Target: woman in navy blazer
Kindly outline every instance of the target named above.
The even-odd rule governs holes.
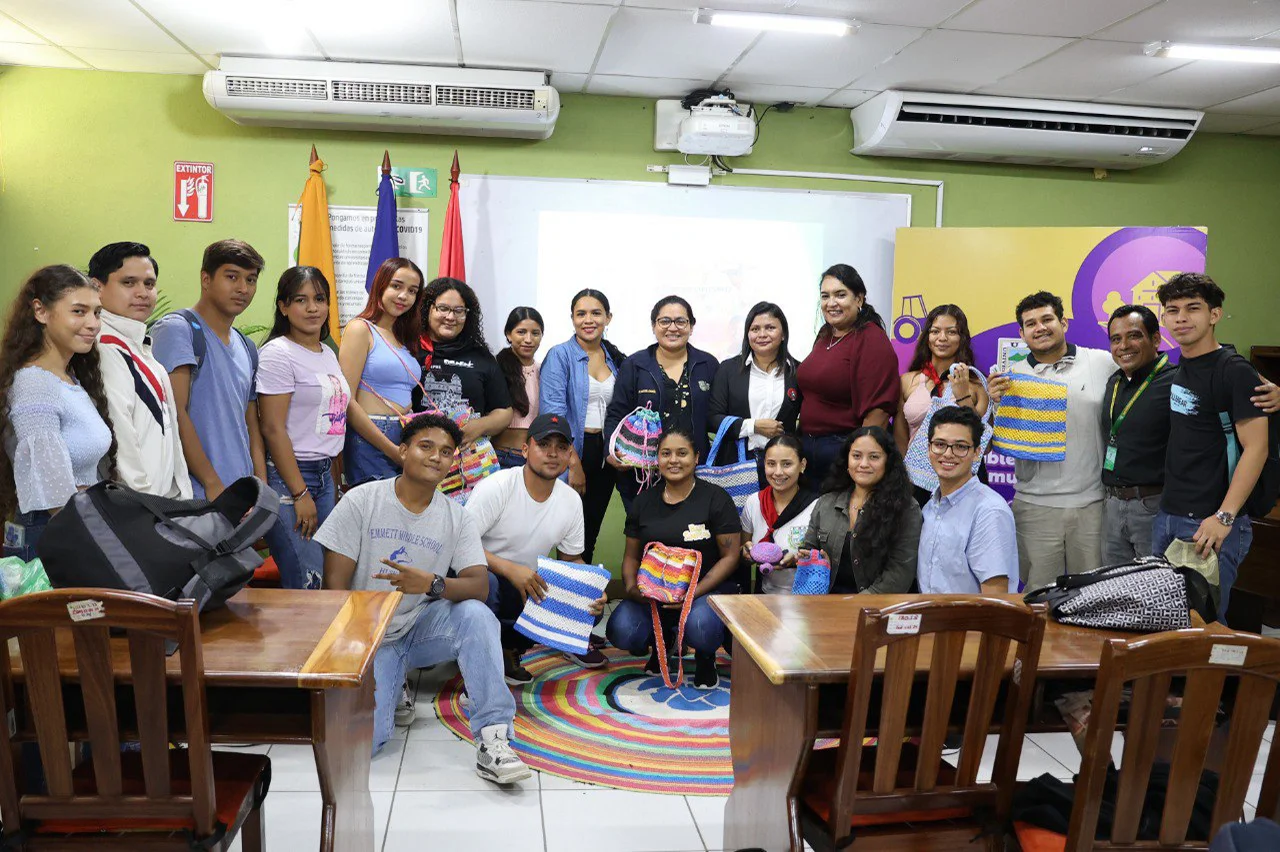
[[[549,350],[541,365],[539,412],[563,416],[571,426],[574,452],[568,473],[569,483],[582,495],[585,530],[583,558],[588,564],[593,560],[594,548],[616,481],[616,471],[606,463],[608,433],[604,431],[606,412],[616,387],[616,377],[626,356],[603,336],[612,317],[608,298],[598,290],[586,289],[576,294],[571,303],[571,318],[575,331],[573,337]]]
[[[624,418],[635,409],[649,405],[661,415],[664,431],[675,425],[682,425],[693,435],[700,463],[705,462],[709,446],[708,430],[711,387],[719,362],[715,357],[687,344],[696,322],[691,306],[684,298],[672,295],[659,300],[650,313],[656,343],[629,356],[619,371],[613,398],[608,410],[604,433],[607,441]],[[622,472],[618,479],[618,491],[628,511],[639,489],[637,478],[616,456],[610,456],[607,461]]]
[[[750,309],[745,320],[741,354],[721,363],[713,382],[710,401],[709,432],[717,433],[726,417],[738,418],[740,423],[725,437],[716,464],[729,464],[737,461],[737,438],[748,440],[748,449],[758,460],[762,458],[764,445],[771,439],[785,433],[797,434],[801,398],[796,379],[797,362],[788,352],[789,328],[785,315],[778,305],[768,302],[759,302]]]

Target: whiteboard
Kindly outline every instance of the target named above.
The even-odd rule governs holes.
[[[869,301],[885,316],[890,316],[895,229],[910,226],[910,195],[733,187],[680,187],[661,183],[469,175],[461,179],[461,208],[468,283],[476,290],[484,311],[486,337],[494,351],[506,345],[502,327],[512,307],[528,305],[540,310],[547,326],[543,350],[572,336],[571,297],[585,287],[601,290],[611,301],[613,320],[606,334],[628,354],[654,343],[649,313],[656,300],[673,293],[690,301],[697,321],[690,343],[721,358],[741,350],[745,314],[759,300],[779,303],[789,319],[792,353],[803,359],[821,322],[817,308],[820,274],[833,263],[854,265],[867,284]]]

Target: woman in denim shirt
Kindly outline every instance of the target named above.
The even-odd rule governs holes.
[[[595,544],[616,483],[616,471],[605,462],[608,437],[603,433],[605,413],[612,398],[617,373],[626,356],[603,336],[612,318],[609,301],[603,293],[592,289],[585,289],[574,296],[571,305],[571,317],[575,332],[570,339],[551,348],[543,361],[540,376],[539,412],[564,416],[571,426],[574,437],[574,453],[568,474],[570,485],[582,495],[585,525],[584,561],[592,563]]]

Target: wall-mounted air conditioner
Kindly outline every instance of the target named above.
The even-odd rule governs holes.
[[[240,125],[360,130],[545,139],[551,135],[560,109],[559,97],[544,72],[504,71],[424,66],[223,57],[218,70],[205,73],[202,91],[209,104]]]
[[[1179,153],[1197,129],[1204,113],[1195,110],[1154,108],[1104,104],[889,90],[851,110],[855,143],[851,152],[860,155],[1122,169],[1131,169],[1162,162]]]

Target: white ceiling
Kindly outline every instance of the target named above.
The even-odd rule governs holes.
[[[1280,46],[1280,0],[0,0],[0,64],[194,74],[216,67],[220,54],[544,69],[561,92],[676,98],[708,83],[731,88],[743,101],[850,108],[888,87],[1194,108],[1208,111],[1203,131],[1280,135],[1280,66],[1175,61],[1142,55],[1145,42],[1176,39]],[[694,24],[692,10],[698,7],[838,16],[860,21],[857,34],[840,38],[723,29]]]

